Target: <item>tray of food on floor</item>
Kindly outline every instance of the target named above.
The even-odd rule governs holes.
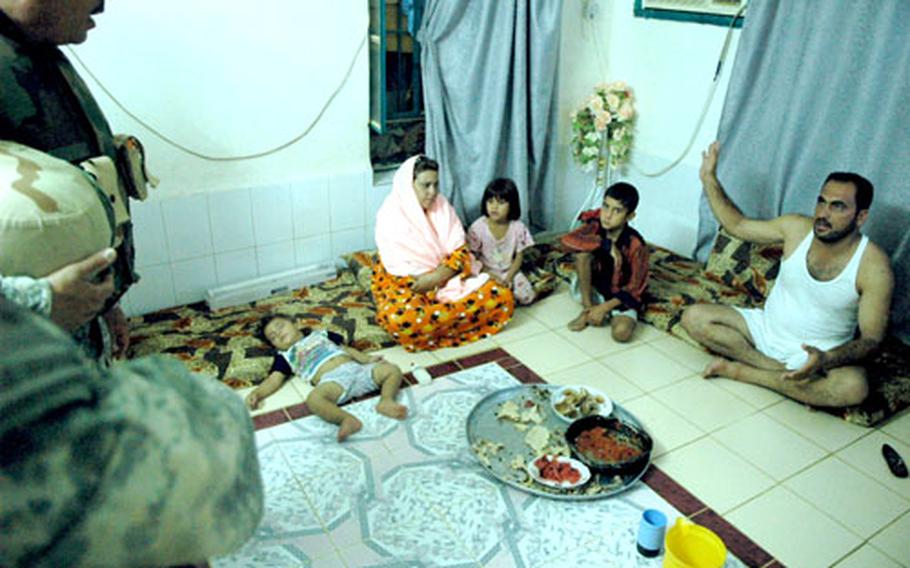
[[[587,389],[584,399],[590,398],[597,403],[586,408],[587,414],[569,422],[556,408],[556,402],[563,400],[565,388],[548,385],[523,385],[492,392],[477,403],[469,415],[466,426],[469,448],[479,463],[490,475],[517,489],[546,497],[565,500],[589,500],[605,498],[626,490],[641,478],[650,464],[651,438],[633,415],[617,404],[604,405],[610,398],[595,389]],[[576,399],[580,395],[578,387],[574,387]]]

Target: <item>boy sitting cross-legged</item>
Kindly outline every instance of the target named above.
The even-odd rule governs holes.
[[[381,388],[379,402],[376,408],[379,413],[397,419],[404,419],[408,408],[394,401],[403,377],[397,366],[343,345],[343,337],[324,330],[299,330],[291,319],[283,316],[268,316],[261,324],[262,336],[278,351],[268,376],[246,399],[249,409],[255,409],[261,406],[264,399],[277,391],[288,377],[296,374],[315,387],[306,400],[306,404],[314,414],[331,423],[339,425],[338,442],[363,428],[361,421],[338,406],[349,400]]]
[[[599,326],[610,320],[613,340],[624,342],[631,340],[647,284],[649,268],[648,249],[642,236],[627,224],[634,217],[639,198],[636,188],[628,183],[620,182],[612,185],[606,190],[601,209],[582,212],[580,219],[584,225],[562,237],[562,243],[575,252],[576,275],[572,282],[572,295],[582,303],[583,311],[567,325],[571,331],[579,331],[590,325]]]

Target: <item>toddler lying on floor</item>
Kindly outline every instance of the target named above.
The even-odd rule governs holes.
[[[269,316],[262,321],[262,335],[278,352],[266,379],[247,396],[246,403],[251,410],[261,407],[264,399],[278,390],[287,378],[296,374],[315,387],[306,399],[306,403],[312,412],[324,420],[339,426],[337,441],[342,441],[362,428],[362,423],[353,415],[341,409],[339,405],[380,388],[380,399],[376,408],[378,413],[401,420],[407,415],[407,408],[395,401],[403,375],[397,366],[343,345],[343,338],[337,334],[323,330],[299,330],[291,319],[283,316]]]

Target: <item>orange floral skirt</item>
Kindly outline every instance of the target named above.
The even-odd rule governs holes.
[[[388,332],[408,351],[430,350],[467,344],[497,333],[510,321],[514,310],[514,299],[511,289],[500,287],[492,278],[475,292],[457,301],[450,303],[436,301],[434,293],[416,293],[411,288],[412,276],[400,277],[389,274],[380,262],[375,262],[371,290],[377,309],[377,322]]]

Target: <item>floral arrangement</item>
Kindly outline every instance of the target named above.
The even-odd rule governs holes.
[[[582,107],[571,113],[573,135],[571,143],[572,154],[576,162],[586,171],[591,171],[597,166],[598,171],[606,167],[606,154],[609,153],[609,163],[614,169],[628,161],[632,143],[633,125],[635,117],[634,99],[631,88],[621,81],[596,85],[594,94],[587,99]]]

